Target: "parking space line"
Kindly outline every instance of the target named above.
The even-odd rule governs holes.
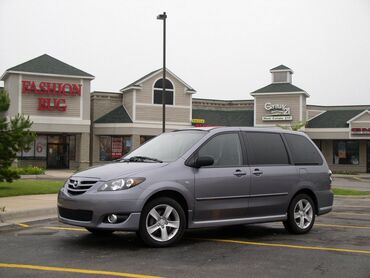
[[[30,227],[30,225],[22,223],[17,223],[15,224],[21,227],[26,228]]]
[[[34,270],[49,271],[60,272],[77,273],[84,274],[97,275],[112,276],[121,277],[144,278],[159,278],[159,276],[153,276],[138,274],[120,272],[116,272],[99,270],[83,269],[73,268],[57,267],[41,266],[37,265],[19,264],[14,264],[0,263],[0,268],[6,268],[27,269]]]
[[[345,215],[354,216],[370,216],[370,214],[368,213],[363,213],[347,212],[334,212],[336,211],[329,213],[331,214]]]
[[[334,208],[338,208],[345,207],[352,208],[350,207],[355,208],[370,208],[370,206],[366,206],[352,205],[334,205]]]
[[[327,247],[313,246],[293,245],[287,244],[273,243],[253,242],[249,241],[231,240],[223,239],[203,238],[190,238],[192,239],[204,241],[208,241],[224,243],[231,243],[235,244],[252,245],[256,246],[275,247],[289,248],[296,249],[310,250],[323,251],[331,251],[345,253],[350,253],[369,254],[370,256],[370,250],[357,250],[353,249],[335,248]]]
[[[362,226],[346,225],[330,224],[326,224],[316,223],[315,226],[326,227],[335,227],[342,228],[359,229],[369,229],[370,231],[370,226]]]
[[[46,226],[48,227],[42,227],[46,229],[57,230],[63,230],[74,231],[78,231],[87,232],[87,230],[83,228],[79,228],[65,227],[61,227],[55,226],[57,227],[50,226]]]

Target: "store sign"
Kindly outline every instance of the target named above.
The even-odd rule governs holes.
[[[265,121],[287,121],[292,120],[292,116],[290,114],[290,107],[289,107],[285,104],[273,104],[269,102],[265,103],[264,107],[268,114],[264,116],[262,116],[262,120]]]
[[[64,97],[68,96],[70,97],[81,96],[82,84],[65,83],[45,82],[43,81],[38,83],[38,84],[33,81],[26,80],[22,80],[22,94],[32,94],[40,96],[38,99],[38,111],[53,111],[66,112],[67,108],[66,100]]]
[[[351,128],[351,134],[356,135],[370,135],[370,128],[366,128],[360,127],[358,128]]]
[[[205,120],[203,119],[192,119],[192,124],[204,124],[205,122]]]
[[[123,153],[122,142],[123,144],[122,137],[112,137],[112,159],[117,159],[122,157]]]

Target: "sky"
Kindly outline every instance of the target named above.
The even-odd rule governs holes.
[[[283,64],[294,70],[293,83],[310,94],[307,104],[334,105],[370,104],[370,0],[231,0],[227,1],[209,0],[111,0],[107,1],[87,0],[0,0],[0,74],[9,68],[46,53],[95,76],[92,85],[92,90],[115,92],[148,73],[162,67],[162,42],[163,22],[156,19],[157,14],[167,11],[167,67],[197,91],[194,97],[217,99],[252,99],[249,93],[271,83],[270,68]]]

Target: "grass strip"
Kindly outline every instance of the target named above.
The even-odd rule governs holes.
[[[363,196],[370,195],[370,192],[366,191],[362,191],[353,189],[341,188],[332,188],[334,195],[343,196]]]
[[[23,195],[48,194],[57,193],[63,185],[63,181],[40,180],[24,179],[20,179],[12,182],[13,183],[4,182],[0,182],[0,197],[20,196]]]

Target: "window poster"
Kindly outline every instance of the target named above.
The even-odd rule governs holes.
[[[34,143],[33,142],[30,146],[30,149],[28,151],[24,150],[22,152],[22,156],[25,158],[30,158],[34,157],[35,148],[34,147]]]
[[[123,150],[122,146],[123,142],[122,137],[112,137],[112,159],[117,159],[122,157],[123,153],[122,154]]]
[[[111,142],[111,137],[109,136],[100,136],[100,160],[103,161],[107,161],[111,160],[111,153],[112,149]]]
[[[47,143],[47,136],[37,136],[35,143],[35,156],[38,157],[46,157]]]

